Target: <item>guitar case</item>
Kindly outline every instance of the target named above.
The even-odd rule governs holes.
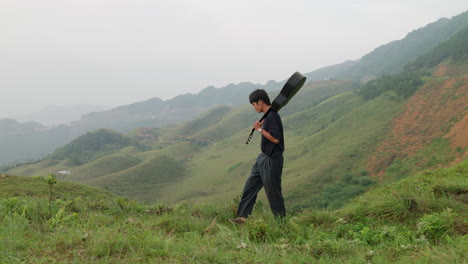
[[[268,115],[271,109],[278,111],[285,106],[300,89],[306,81],[306,77],[299,72],[295,72],[287,81],[280,92],[273,101],[270,108],[262,117],[259,122],[263,121]],[[255,129],[252,130],[246,142],[247,145],[254,134]]]

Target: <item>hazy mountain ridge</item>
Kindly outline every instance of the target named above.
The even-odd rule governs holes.
[[[326,67],[307,74],[307,77],[311,80],[319,80],[328,78],[349,79],[359,80],[365,82],[371,79],[387,74],[399,73],[408,62],[412,61],[451,37],[459,31],[468,25],[468,10],[450,19],[444,18],[408,33],[405,38],[388,43],[377,48],[356,61],[348,61],[344,63]]]
[[[31,121],[39,123],[46,126],[51,126],[70,123],[81,118],[83,116],[90,113],[94,112],[98,112],[108,110],[112,107],[96,105],[91,105],[81,104],[83,105],[61,106],[49,106],[39,111],[32,113],[22,115],[14,116],[10,117],[20,122],[29,122]]]
[[[147,126],[158,127],[162,125],[172,124],[192,119],[213,107],[220,105],[238,106],[246,103],[246,97],[253,89],[265,89],[269,91],[280,88],[281,83],[271,81],[264,85],[243,82],[238,84],[230,84],[225,87],[217,88],[211,86],[204,89],[196,94],[188,94],[180,95],[165,101],[156,97],[145,101],[115,108],[107,111],[86,115],[80,120],[73,122],[73,125],[80,126],[85,126],[91,129],[103,126],[123,132],[127,132],[130,130],[140,126]]]
[[[38,132],[46,130],[46,127],[39,123],[30,121],[31,122],[26,122],[22,123],[17,121],[13,119],[0,119],[0,135],[3,136],[13,135],[20,134],[36,132]]]

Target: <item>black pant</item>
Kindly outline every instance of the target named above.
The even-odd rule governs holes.
[[[260,153],[256,160],[251,173],[245,184],[242,197],[239,205],[237,215],[243,217],[247,217],[252,213],[253,207],[257,197],[258,192],[264,187],[272,211],[275,216],[285,217],[285,208],[281,185],[281,179],[283,163],[283,159],[273,159],[262,153]]]

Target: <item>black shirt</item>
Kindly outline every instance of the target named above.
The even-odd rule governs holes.
[[[273,159],[277,159],[281,158],[285,148],[284,145],[283,127],[280,115],[275,110],[271,109],[269,114],[264,120],[262,128],[271,134],[275,138],[279,140],[279,144],[275,144],[267,139],[266,137],[262,136],[261,143],[261,148],[262,152]]]

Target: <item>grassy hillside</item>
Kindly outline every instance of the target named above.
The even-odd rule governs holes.
[[[357,198],[339,211],[315,210],[298,213],[281,220],[273,218],[266,205],[257,204],[252,217],[242,226],[235,226],[227,220],[233,216],[235,201],[221,205],[201,203],[190,206],[179,204],[169,207],[162,204],[142,205],[92,188],[60,181],[54,187],[55,197],[49,202],[46,184],[36,179],[0,175],[0,263],[271,263],[423,263],[460,264],[466,262],[467,227],[466,198],[468,191],[468,165],[466,161],[451,168],[434,170],[411,176],[400,182],[376,188]],[[50,203],[51,214],[48,209]]]
[[[334,181],[338,177],[354,170],[358,172],[363,169],[362,164],[355,164],[360,160],[373,148],[373,144],[381,138],[390,120],[404,103],[387,100],[383,97],[367,104],[363,98],[352,92],[348,92],[331,98],[314,107],[289,116],[284,117],[284,125],[286,132],[286,147],[285,158],[286,162],[283,177],[283,187],[285,191],[287,202],[297,204],[307,197],[311,200],[317,198],[313,194],[318,194],[325,183]],[[199,199],[204,196],[222,201],[238,195],[242,190],[242,184],[249,173],[258,151],[259,137],[254,137],[250,145],[245,145],[245,139],[248,134],[248,128],[244,131],[218,144],[211,145],[198,155],[194,157],[191,168],[191,177],[177,184],[174,188],[168,187],[166,199],[173,201],[190,198]]]
[[[10,176],[12,175],[0,174],[0,198],[5,199],[9,199],[15,197],[18,199],[49,199],[50,191],[48,185],[39,179],[28,177]],[[110,193],[98,188],[86,185],[68,182],[59,180],[53,187],[53,199],[60,200],[72,200],[79,197],[92,201],[106,200],[116,196]],[[7,212],[3,211],[3,217],[14,212]],[[3,206],[2,209],[6,209]]]
[[[74,181],[85,182],[85,181],[95,179],[106,175],[124,170],[138,165],[141,161],[135,157],[131,155],[125,155],[118,153],[119,154],[108,155],[85,164],[82,166],[80,166],[73,170],[74,175],[73,178]]]
[[[135,166],[99,177],[85,182],[89,184],[99,186],[112,191],[114,193],[146,201],[154,201],[160,198],[159,191],[164,188],[164,184],[170,182],[175,181],[185,176],[187,169],[185,164],[179,160],[166,155],[156,155],[147,160],[146,160]]]
[[[468,83],[463,75],[449,78],[427,78],[425,85],[415,93],[405,106],[400,114],[392,121],[393,125],[390,136],[383,141],[368,162],[367,168],[372,175],[383,175],[387,178],[402,178],[412,172],[439,164],[446,164],[467,156],[468,143],[466,137],[468,130],[466,119],[468,112],[466,105],[468,98]]]
[[[165,133],[165,140],[182,140],[188,137],[190,137],[205,129],[217,124],[222,119],[235,108],[228,106],[219,106],[211,109],[194,120],[182,123],[170,131]]]
[[[433,49],[405,67],[410,77],[425,72],[431,72],[430,76],[423,76],[424,84],[407,103],[401,114],[392,121],[393,125],[391,134],[379,147],[368,162],[367,168],[372,175],[379,175],[387,179],[400,179],[413,172],[439,164],[447,164],[455,161],[459,161],[468,156],[468,141],[466,136],[468,132],[468,108],[466,104],[468,97],[468,59],[468,27],[465,27],[447,41],[439,45]]]

